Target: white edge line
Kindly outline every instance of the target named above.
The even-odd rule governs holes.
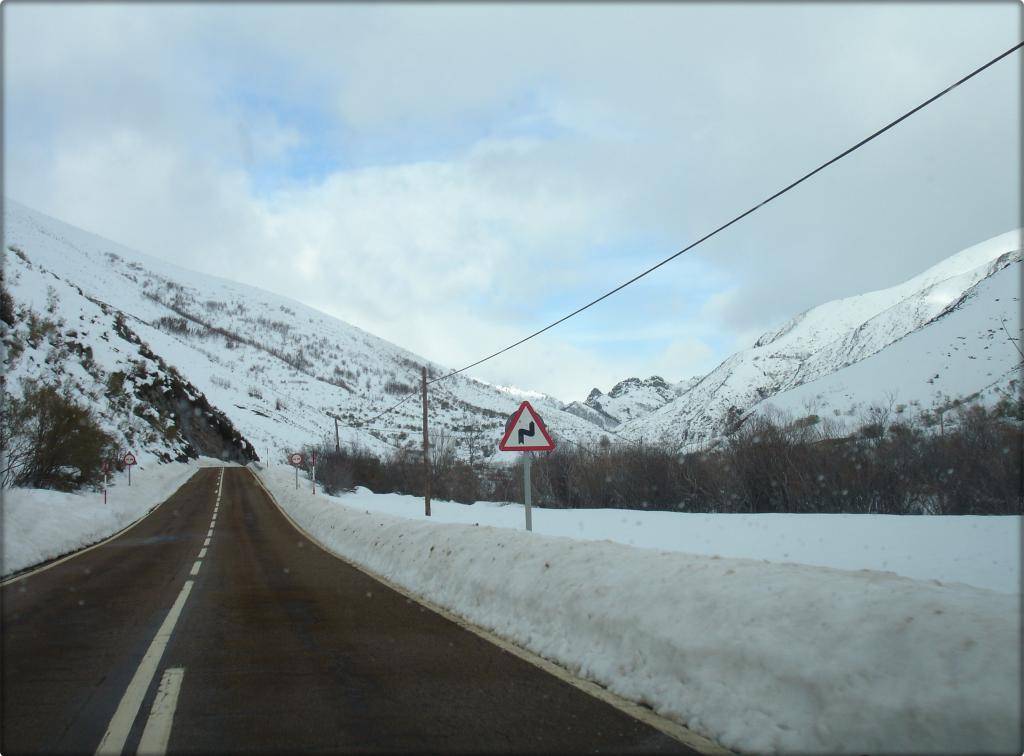
[[[206,537],[204,541],[204,547],[208,547],[210,545],[211,537]]]
[[[184,668],[168,668],[164,672],[160,683],[136,753],[145,756],[161,756],[166,753],[180,690],[184,674]]]
[[[157,670],[161,658],[193,585],[193,581],[186,580],[179,594],[147,650],[124,694],[96,751],[97,755],[121,754],[149,686]]]
[[[121,530],[106,538],[93,544],[73,552],[47,564],[0,581],[0,588],[28,577],[33,576],[92,550],[100,547],[120,537],[141,523],[167,501],[171,498],[198,473],[207,468],[200,468],[173,492],[138,519]]]
[[[201,548],[198,554],[198,558],[201,559],[206,557],[207,549],[208,548],[205,547]]]
[[[202,564],[202,559],[197,559],[194,563],[190,571],[190,575],[194,576],[198,575],[199,570]]]
[[[358,564],[332,551],[300,526],[280,505],[261,479],[251,469],[246,468],[273,503],[294,528],[322,550],[407,598],[412,600],[498,647],[516,656],[597,699],[646,724],[692,749],[707,756],[732,756],[733,752],[676,722],[660,715],[648,708],[620,696],[592,681],[577,677],[561,666],[528,650],[524,649],[489,631],[472,624],[465,619]]]

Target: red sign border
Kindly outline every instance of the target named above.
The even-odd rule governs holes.
[[[123,464],[127,466],[132,466],[137,464],[137,459],[131,451],[127,451],[122,459]],[[129,457],[131,458],[131,462],[128,461]]]
[[[523,401],[518,409],[510,420],[503,436],[498,446],[499,450],[515,452],[538,451],[553,451],[556,446],[548,433],[544,424],[539,415],[528,401]],[[538,428],[544,438],[547,442],[547,446],[538,446],[507,448],[506,444],[514,429],[521,415],[527,408],[537,423]]]
[[[288,459],[288,463],[293,466],[296,467],[302,466],[305,462],[305,455],[300,452],[290,453]],[[293,461],[293,458],[297,456],[300,458],[298,462]]]

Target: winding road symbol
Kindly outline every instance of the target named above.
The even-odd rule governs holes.
[[[530,404],[525,400],[508,420],[503,436],[499,444],[499,449],[506,451],[550,451],[554,449],[555,445],[542,420]]]

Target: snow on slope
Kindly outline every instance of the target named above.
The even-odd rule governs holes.
[[[469,620],[730,747],[751,752],[863,753],[868,752],[962,753],[1021,752],[1020,594],[1004,594],[963,586],[921,582],[865,570],[858,572],[641,549],[610,542],[588,542],[492,527],[421,522],[353,508],[334,498],[294,489],[289,469],[277,467],[258,472],[287,513],[326,548]]]
[[[630,438],[661,438],[690,444],[707,442],[722,434],[728,422],[758,404],[814,380],[836,373],[836,386],[845,386],[850,400],[863,403],[882,402],[891,391],[902,397],[930,399],[935,393],[921,388],[921,376],[910,366],[935,362],[914,348],[971,352],[974,360],[947,360],[938,372],[945,383],[934,388],[940,392],[952,387],[970,395],[1005,377],[1021,359],[1010,340],[988,332],[1004,316],[1012,326],[1019,323],[1019,283],[1021,254],[1021,231],[1017,229],[960,252],[906,282],[891,288],[827,303],[796,316],[778,330],[765,334],[751,348],[735,353],[677,399],[647,415],[625,424],[617,431]],[[887,361],[891,368],[872,382],[846,382],[845,369],[873,355],[882,354],[907,336],[941,321],[946,324],[927,338],[912,340]],[[997,290],[981,283],[1005,270]],[[970,293],[973,315],[964,319],[962,303]],[[806,399],[814,392],[791,395]],[[867,375],[871,370],[862,367],[857,374]],[[852,403],[844,399],[842,411]],[[793,401],[779,400],[791,408]]]
[[[1020,314],[1022,265],[1019,261],[998,271],[973,287],[953,309],[873,355],[833,373],[779,393],[756,406],[758,412],[771,406],[799,417],[811,408],[851,427],[857,426],[860,413],[869,401],[884,402],[891,392],[895,406],[915,410],[978,393],[982,400],[997,399],[1006,386],[1020,379],[1021,356],[1009,340]]]
[[[80,288],[30,260],[17,243],[5,246],[3,271],[4,295],[12,297],[13,323],[1,322],[4,374],[1,382],[8,392],[20,395],[23,379],[41,379],[64,386],[79,403],[88,406],[122,450],[133,449],[140,462],[195,459],[198,455],[215,455],[220,459],[246,461],[253,458],[253,451],[225,416],[213,407],[198,389],[140,340],[128,319],[99,300],[89,298]]]
[[[418,436],[421,421],[418,401],[410,401],[374,422],[370,430],[355,427],[418,389],[422,364],[435,377],[445,369],[368,333],[294,301],[252,287],[188,271],[121,246],[6,200],[4,211],[4,248],[16,247],[41,274],[61,282],[59,311],[73,314],[86,305],[76,300],[91,298],[125,314],[132,328],[155,354],[182,371],[236,426],[261,456],[281,459],[286,451],[335,435],[332,414],[341,417],[341,439],[381,453]],[[479,453],[492,454],[505,420],[521,400],[517,393],[459,375],[430,388],[432,433],[447,433],[460,443],[459,452],[466,456],[471,442]],[[601,428],[561,410],[561,403],[543,395],[531,398],[556,436],[581,441],[598,439]],[[15,299],[39,299],[39,291],[30,291],[23,279],[12,283]],[[100,344],[90,341],[102,369],[110,357]],[[19,257],[7,254],[9,264],[21,265]],[[25,365],[24,371],[40,370],[39,366]]]

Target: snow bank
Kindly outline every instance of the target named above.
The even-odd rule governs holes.
[[[910,578],[954,582],[1014,594],[1021,590],[1021,516],[917,516],[817,514],[709,514],[617,509],[533,509],[533,528],[536,533],[588,540],[608,540],[632,546],[690,553],[797,563],[843,569],[889,571]],[[431,519],[424,516],[422,498],[398,494],[376,494],[362,487],[343,498],[352,507],[424,521],[475,524],[523,530],[524,516],[522,504],[480,501],[472,505],[433,500]]]
[[[480,625],[730,747],[756,752],[1020,752],[1020,597],[964,586],[915,581],[890,574],[722,558],[636,548],[609,542],[587,542],[483,526],[419,522],[348,507],[338,499],[295,489],[291,469],[274,466],[258,473],[290,515],[327,548]]]
[[[6,576],[85,547],[106,538],[141,518],[171,495],[201,467],[224,465],[223,461],[203,458],[190,464],[140,465],[133,470],[131,487],[127,485],[126,473],[113,476],[105,506],[102,492],[68,493],[37,489],[6,489],[2,491],[3,533],[2,575]]]

